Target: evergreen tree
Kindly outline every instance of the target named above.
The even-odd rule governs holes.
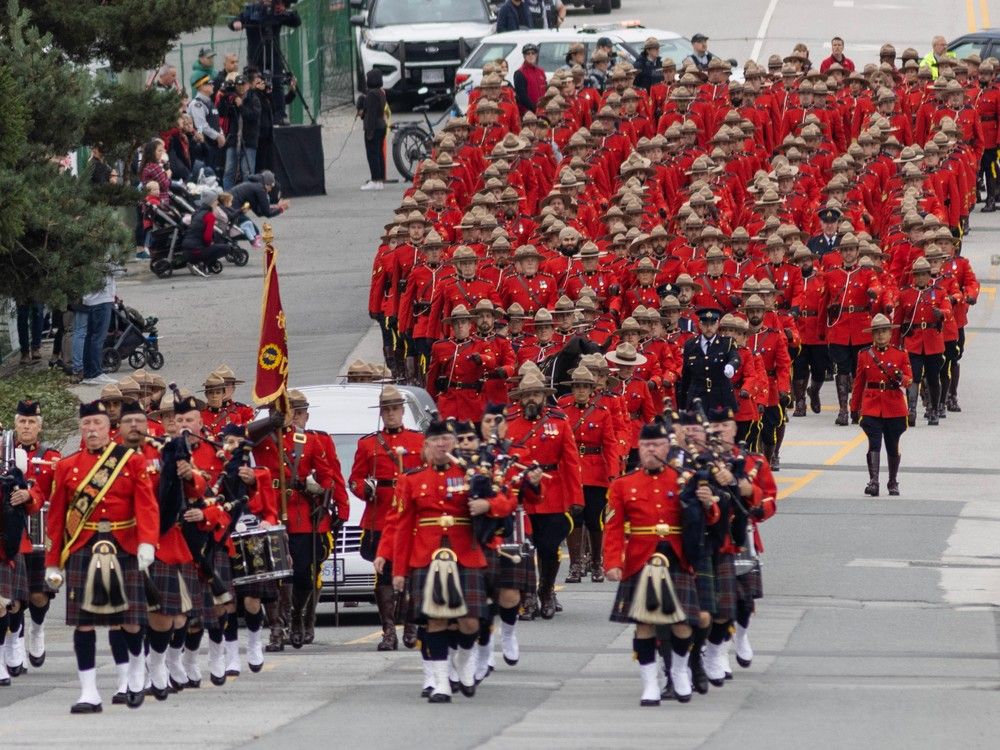
[[[0,100],[5,103],[0,130],[0,298],[31,299],[59,307],[100,286],[109,264],[120,261],[132,244],[131,229],[123,226],[116,205],[134,205],[140,196],[127,185],[112,190],[92,185],[87,172],[77,177],[60,168],[60,162],[79,147],[101,143],[109,156],[124,159],[128,165],[138,145],[175,124],[180,102],[176,93],[151,90],[135,91],[117,80],[115,73],[158,66],[177,36],[214,21],[218,0],[119,0],[113,4],[98,0],[24,0],[24,9],[14,0],[0,6]],[[107,67],[112,75],[94,73]]]

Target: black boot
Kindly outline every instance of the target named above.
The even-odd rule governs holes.
[[[939,425],[938,412],[941,390],[941,384],[939,380],[927,384],[928,397],[927,408],[925,415],[929,426],[935,426]]]
[[[396,354],[394,348],[390,346],[383,346],[383,356],[385,364],[392,372],[395,378],[397,375]]]
[[[776,440],[771,457],[769,461],[771,470],[774,472],[780,471],[780,459],[779,455],[785,434],[786,427],[786,423],[781,423],[776,429]]]
[[[795,417],[802,417],[806,416],[806,380],[799,380],[797,379],[792,381],[792,386],[795,405],[793,415]]]
[[[869,481],[864,491],[866,495],[877,497],[879,493],[880,451],[869,451],[867,454],[867,462],[869,477]]]
[[[312,592],[308,590],[304,591],[292,590],[292,596],[289,641],[293,648],[300,649],[304,643],[304,621],[305,611],[307,604],[307,599],[312,596]]]
[[[265,603],[265,611],[270,632],[269,642],[265,647],[266,652],[277,652],[284,650],[285,640],[284,626],[281,616],[281,609],[278,601]]]
[[[692,686],[695,691],[702,695],[707,694],[709,687],[709,681],[702,662],[702,648],[707,636],[707,632],[696,628],[689,659],[689,666],[692,678]]]
[[[554,596],[554,587],[559,568],[559,561],[545,560],[538,559],[538,591],[539,613],[542,618],[548,620],[553,618],[556,612],[556,606]]]
[[[898,472],[901,460],[901,454],[888,454],[887,458],[888,462],[888,480],[887,487],[889,496],[896,496],[900,495],[898,481]]]
[[[957,390],[960,373],[960,363],[954,362],[951,367],[952,371],[949,385],[946,396],[946,407],[949,412],[962,412],[957,399]]]
[[[670,669],[672,661],[672,651],[669,630],[666,635],[660,637],[660,654],[663,660],[663,667],[667,680],[666,685],[661,692],[661,700],[676,700],[677,696],[674,690],[670,674]]]
[[[598,583],[605,581],[602,556],[603,536],[603,531],[599,529],[597,530],[588,530],[592,555],[591,582]]]
[[[582,548],[583,544],[583,528],[579,526],[575,526],[573,530],[567,537],[567,543],[570,559],[569,571],[564,583],[576,584],[581,583],[583,574]]]
[[[851,376],[848,374],[842,374],[838,373],[835,377],[835,382],[839,405],[839,412],[834,424],[841,426],[849,425],[848,403],[851,387]]]
[[[538,613],[538,600],[535,592],[528,591],[523,594],[521,604],[519,615],[519,619],[523,621],[533,621],[536,617]]]
[[[912,427],[916,425],[916,417],[918,393],[918,388],[917,384],[911,384],[907,389],[908,413],[907,420],[908,426]]]
[[[379,583],[376,587],[376,601],[383,633],[382,638],[376,647],[376,651],[394,651],[398,649],[398,640],[396,632],[394,616],[396,600],[393,586]]]
[[[821,411],[820,390],[824,381],[816,381],[815,377],[807,388],[810,404],[810,410],[815,414],[819,414]]]

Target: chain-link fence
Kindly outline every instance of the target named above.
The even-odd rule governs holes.
[[[354,92],[354,34],[349,22],[351,12],[347,0],[300,0],[291,7],[303,20],[300,27],[281,29],[281,49],[309,109],[315,114],[352,101]],[[189,78],[201,48],[208,47],[216,53],[216,67],[220,68],[226,54],[235,53],[240,59],[241,68],[245,63],[247,54],[245,33],[232,31],[227,26],[229,19],[224,17],[214,26],[186,37],[167,58],[167,62],[177,65],[179,79],[190,89]],[[302,100],[297,98],[288,111],[291,121],[297,125],[308,120]]]

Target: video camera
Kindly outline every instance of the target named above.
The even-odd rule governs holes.
[[[296,0],[264,0],[260,2],[249,3],[244,6],[244,13],[248,23],[257,24],[263,24],[276,14],[284,13]]]

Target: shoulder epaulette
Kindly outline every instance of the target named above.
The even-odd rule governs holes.
[[[405,476],[418,473],[428,467],[426,464],[421,464],[420,466],[409,469],[403,472]]]

